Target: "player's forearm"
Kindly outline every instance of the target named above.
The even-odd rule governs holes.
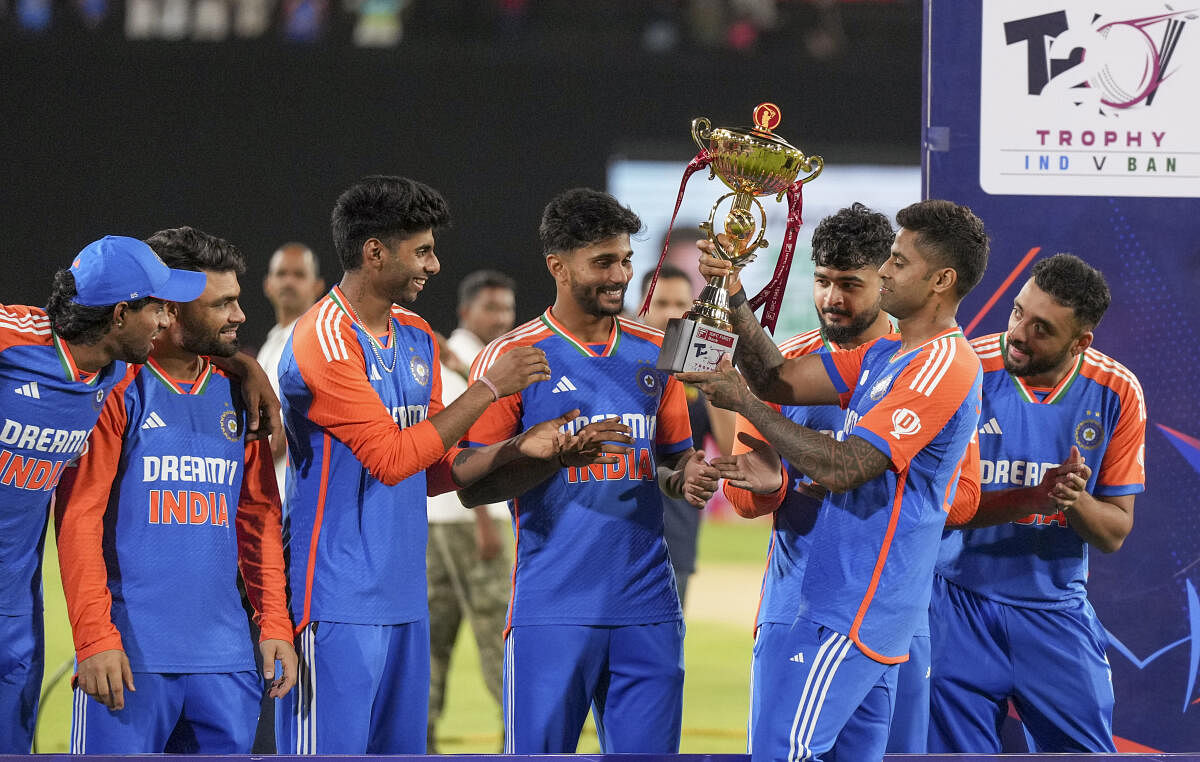
[[[1089,544],[1106,553],[1110,553],[1119,549],[1131,531],[1133,523],[1132,508],[1132,496],[1127,496],[1114,502],[1098,499],[1087,493],[1083,493],[1072,506],[1064,512],[1070,527]],[[1128,510],[1116,503],[1129,502]]]
[[[518,437],[513,437],[507,440],[486,446],[465,448],[456,453],[452,461],[451,472],[454,483],[462,489],[470,487],[494,472],[525,457],[520,453],[517,441]]]
[[[743,302],[731,311],[731,321],[739,338],[734,354],[733,360],[755,394],[764,399],[773,399],[780,391],[780,371],[785,361],[778,348],[765,331],[744,300],[737,300]]]
[[[756,400],[749,403],[743,415],[779,453],[782,458],[825,488],[834,492],[845,492],[862,485],[884,472],[889,464],[888,457],[860,437],[853,437],[842,443],[829,436],[797,424],[766,404]]]
[[[467,391],[429,419],[434,425],[442,441],[444,449],[448,449],[458,444],[470,427],[496,399],[490,388],[481,381],[476,381],[468,387]]]
[[[1054,515],[1061,511],[1059,507],[1049,499],[1044,488],[1034,486],[1020,488],[985,491],[981,493],[978,508],[974,516],[967,522],[954,528],[969,529],[993,526],[1021,520],[1033,515]]]
[[[458,496],[464,505],[471,508],[491,503],[502,502],[515,498],[540,484],[560,471],[561,467],[556,460],[547,461],[522,457],[511,461],[458,492]]]
[[[690,448],[682,452],[674,454],[658,461],[656,468],[656,478],[661,492],[672,499],[682,499],[684,495],[684,488],[686,481],[686,476],[684,466],[688,458],[694,452],[694,448]]]

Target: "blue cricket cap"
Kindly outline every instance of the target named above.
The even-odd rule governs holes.
[[[72,301],[83,306],[103,306],[150,297],[169,301],[186,302],[192,301],[202,293],[206,284],[206,275],[202,272],[169,268],[147,244],[137,238],[110,235],[89,244],[74,259],[70,271],[74,277],[77,294]]]

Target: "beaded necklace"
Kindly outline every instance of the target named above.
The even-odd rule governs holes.
[[[396,366],[398,358],[398,341],[390,311],[388,317],[388,337],[392,350],[391,367],[385,364],[380,350],[381,346],[376,338],[361,319],[351,301],[346,299],[346,303],[357,324],[369,338],[369,344],[384,372],[392,373]]]

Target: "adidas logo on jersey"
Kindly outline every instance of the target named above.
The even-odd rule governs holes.
[[[37,382],[30,382],[19,387],[14,390],[17,394],[31,398],[40,399],[40,394]]]
[[[574,384],[564,374],[560,379],[552,391],[555,393],[573,391],[577,390]]]
[[[369,375],[369,380],[373,381],[378,380],[383,380],[376,365],[372,364]]]
[[[153,429],[167,426],[161,418],[154,410],[148,415],[146,420],[141,427],[141,429]]]
[[[803,652],[799,652],[791,657],[790,657],[789,661],[799,663],[805,663],[804,655]]]
[[[1002,434],[1002,430],[998,421],[995,417],[993,417],[979,429],[979,434],[995,434],[997,435]]]

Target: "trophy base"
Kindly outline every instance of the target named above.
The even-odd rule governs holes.
[[[686,317],[670,319],[656,364],[657,369],[673,372],[706,372],[716,370],[721,358],[726,355],[732,357],[738,338],[727,326],[719,327],[695,320],[690,314]]]

